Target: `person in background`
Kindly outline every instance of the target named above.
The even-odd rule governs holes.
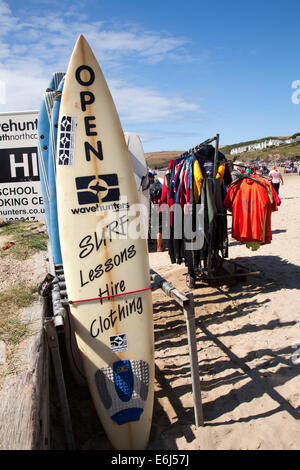
[[[161,198],[162,190],[162,186],[161,182],[157,179],[155,179],[156,173],[155,171],[154,173],[150,171],[149,173],[150,181],[150,200],[159,216],[157,239],[157,251],[160,252],[164,251],[164,248],[162,234],[162,213],[160,209]],[[150,212],[151,214],[151,209]]]
[[[242,175],[242,173],[238,166],[233,164],[232,166],[232,164],[230,165],[231,175],[232,181],[236,180],[238,178]]]
[[[262,174],[266,176],[267,174],[268,176],[270,172],[266,166],[263,166],[262,173]]]
[[[274,166],[270,172],[269,175],[271,182],[271,183],[273,187],[276,191],[279,196],[279,191],[280,183],[284,184],[283,183],[282,175],[276,166]]]

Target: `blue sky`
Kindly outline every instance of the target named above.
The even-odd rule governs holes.
[[[238,0],[215,0],[211,2],[199,0],[96,0],[67,2],[42,0],[0,0],[0,81],[5,84],[5,100],[0,101],[0,111],[14,111],[39,109],[41,99],[53,71],[65,71],[78,34],[84,34],[97,58],[111,90],[124,130],[139,133],[146,152],[165,150],[185,150],[218,133],[222,145],[268,136],[289,135],[300,130],[300,104],[293,103],[292,96],[295,91],[291,84],[300,79],[299,32],[300,2],[295,0]]]

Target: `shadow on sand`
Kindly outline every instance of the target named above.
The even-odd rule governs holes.
[[[229,291],[220,286],[202,294],[200,290],[194,290],[194,300],[196,311],[197,341],[209,341],[219,353],[214,358],[201,360],[199,364],[199,375],[207,377],[201,381],[202,392],[208,400],[204,401],[203,409],[205,426],[217,426],[250,421],[273,415],[284,410],[296,420],[300,420],[300,407],[296,408],[275,388],[286,383],[300,374],[300,365],[295,365],[290,361],[295,349],[289,347],[273,350],[268,348],[250,351],[245,357],[239,357],[226,346],[222,338],[228,336],[239,337],[243,343],[243,335],[250,332],[272,331],[276,329],[293,327],[296,321],[286,321],[274,320],[258,325],[249,323],[249,318],[244,326],[236,329],[231,328],[220,335],[211,333],[211,326],[247,316],[269,302],[268,298],[259,302],[256,297],[261,293],[265,294],[286,289],[300,289],[300,267],[275,256],[256,256],[234,259],[239,263],[244,265],[249,270],[261,270],[261,275],[249,277],[230,287]],[[156,365],[156,377],[159,387],[156,397],[153,422],[159,424],[161,436],[165,435],[169,438],[163,441],[171,448],[176,449],[176,440],[184,436],[188,443],[195,439],[191,426],[194,422],[194,411],[192,407],[183,407],[182,397],[191,392],[190,364],[187,354],[180,354],[181,358],[186,357],[186,363],[178,365],[172,363],[180,356],[176,352],[176,347],[187,345],[185,320],[179,309],[172,301],[167,300],[154,306],[155,318],[155,337],[156,351],[166,350],[165,358],[171,359],[172,364],[164,366],[163,371]],[[274,401],[274,409],[239,419],[219,421],[220,416],[232,411],[243,403],[249,403],[266,394]],[[209,401],[209,391],[226,384],[235,384],[242,381],[239,388],[233,388],[228,394],[220,396],[213,401]],[[177,420],[172,422],[159,404],[158,399],[167,397],[177,416]],[[210,304],[219,305],[219,311],[210,314],[206,307]],[[178,378],[186,378],[184,385],[172,386]],[[163,323],[159,321],[166,311],[171,313]],[[259,365],[252,361],[260,357]],[[276,373],[268,370],[276,366]],[[235,301],[226,305],[230,299]]]

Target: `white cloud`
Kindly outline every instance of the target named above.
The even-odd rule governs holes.
[[[1,79],[5,84],[6,93],[5,96],[5,103],[0,106],[0,111],[11,111],[34,110],[39,110],[41,99],[45,90],[45,80],[40,73],[34,73],[32,70],[32,64],[26,66],[26,63],[21,63],[15,71],[6,69],[0,66],[0,75]],[[50,75],[48,80],[50,82]]]
[[[144,30],[134,25],[117,25],[95,20],[90,21],[83,15],[77,13],[73,6],[62,15],[59,10],[39,16],[35,15],[28,16],[28,10],[24,11],[24,16],[14,14],[6,2],[0,0],[0,78],[6,84],[6,104],[0,106],[0,111],[39,109],[41,98],[54,71],[65,71],[73,48],[77,38],[80,33],[85,35],[101,65],[113,75],[118,69],[118,74],[127,66],[129,61],[134,61],[136,65],[144,63],[150,65],[166,60],[176,61],[190,56],[184,51],[189,42],[184,38],[162,33]],[[190,113],[197,114],[201,111],[198,105],[188,102],[178,95],[164,94],[154,87],[144,86],[126,81],[121,81],[119,74],[117,79],[111,78],[108,82],[123,123],[150,123],[168,120],[172,121]]]
[[[13,16],[11,11],[9,7],[6,2],[0,1],[0,36],[2,36],[6,34],[14,28],[16,27],[17,23],[17,19]]]
[[[166,139],[172,139],[172,141],[185,139],[188,137],[194,138],[198,138],[199,137],[198,133],[194,132],[187,132],[169,131],[165,131],[161,129],[157,128],[151,128],[150,130],[142,129],[138,133],[143,143],[146,143],[156,141],[161,141],[161,142]],[[135,132],[134,130],[131,132]]]
[[[180,119],[185,113],[200,113],[201,109],[198,105],[188,102],[177,96],[171,96],[162,95],[159,91],[149,88],[125,85],[117,81],[110,81],[109,85],[118,110],[120,114],[121,119],[128,123],[138,122],[139,123],[152,123],[161,121],[172,120],[172,121]]]

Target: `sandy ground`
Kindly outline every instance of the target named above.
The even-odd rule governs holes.
[[[262,247],[256,252],[252,252],[238,242],[230,240],[229,259],[239,261],[250,271],[260,271],[259,276],[250,276],[235,285],[210,286],[199,280],[193,291],[195,306],[198,355],[201,383],[204,420],[204,427],[195,428],[193,400],[185,318],[176,304],[159,289],[153,293],[155,329],[155,397],[152,429],[148,448],[189,450],[200,449],[300,449],[300,215],[300,176],[285,175],[285,184],[280,189],[282,204],[272,216],[273,239],[271,244]],[[70,371],[68,360],[63,351],[64,338],[60,335],[67,390],[77,449],[107,449],[111,448],[97,417],[87,387],[78,387]],[[168,253],[150,252],[150,266],[181,290],[186,291],[185,265],[170,265]],[[66,447],[59,402],[56,398],[51,404],[51,449],[61,449]],[[5,258],[1,270],[4,279],[11,270],[9,259]],[[51,380],[51,396],[58,397],[53,374]],[[26,269],[31,277],[33,267],[32,262]]]
[[[250,276],[235,285],[210,286],[199,280],[193,292],[195,305],[197,344],[204,419],[204,426],[197,428],[194,423],[194,409],[185,317],[176,304],[159,289],[153,293],[155,329],[155,397],[152,427],[148,449],[156,450],[283,449],[300,449],[300,243],[300,176],[286,175],[284,179],[285,183],[280,189],[282,204],[277,212],[272,215],[273,240],[271,244],[262,247],[256,252],[252,252],[238,242],[230,240],[229,258],[241,263],[250,271],[260,271],[260,275]],[[98,420],[86,387],[78,387],[70,373],[67,358],[63,358],[67,389],[77,449],[112,449]],[[186,291],[186,266],[170,264],[168,253],[150,252],[150,266],[181,290]],[[52,449],[64,449],[64,434],[58,400],[52,402]],[[54,387],[51,396],[56,393]]]
[[[149,447],[155,449],[300,449],[300,234],[300,176],[285,175],[280,191],[282,203],[277,212],[272,214],[273,242],[252,253],[243,245],[231,239],[229,253],[230,259],[240,262],[250,271],[260,271],[259,275],[251,276],[236,285],[213,287],[199,281],[193,291],[195,304],[198,353],[205,427],[196,428],[194,424],[193,400],[187,340],[184,316],[172,301],[160,290],[153,293],[155,325],[156,396],[152,438]],[[150,266],[181,290],[187,290],[185,279],[186,267],[179,265],[171,265],[167,252],[159,253],[150,253]]]

